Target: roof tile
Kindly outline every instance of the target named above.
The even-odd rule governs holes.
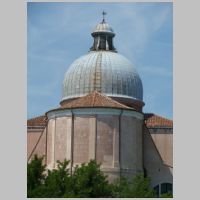
[[[144,117],[145,119],[146,126],[149,128],[163,127],[167,127],[172,128],[173,126],[173,121],[162,117],[151,113],[145,113]]]
[[[69,102],[58,108],[52,110],[58,110],[68,108],[86,108],[90,107],[90,108],[94,107],[119,108],[125,109],[129,109],[133,110],[133,108],[129,107],[118,102],[96,91],[93,92],[87,95],[74,100]],[[160,116],[156,115],[152,113],[145,113],[144,115],[145,123],[148,128],[165,127],[173,128],[173,121]],[[45,126],[46,124],[46,116],[40,116],[27,120],[27,125],[30,126]]]
[[[40,116],[30,119],[27,120],[27,126],[45,126],[46,124],[46,116]]]
[[[173,121],[162,117],[151,113],[146,113],[144,114],[145,122],[145,123],[148,128],[163,127],[168,127],[172,128],[173,126]],[[37,117],[27,120],[27,125],[30,126],[44,126],[46,121],[46,117],[44,116],[40,116],[38,117]]]
[[[95,91],[85,96],[81,97],[63,105],[61,108],[72,108],[89,107],[103,107],[118,108],[129,109],[133,110],[134,109],[118,102],[107,96],[102,94],[97,91]]]

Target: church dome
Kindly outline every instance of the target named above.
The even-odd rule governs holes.
[[[133,66],[131,62],[123,56],[117,53],[109,51],[92,51],[87,54],[79,58],[72,63],[69,68],[65,75],[63,86],[63,100],[79,97],[87,94],[95,90],[112,97],[123,97],[137,99],[142,101],[143,95],[142,83],[140,78],[136,70]]]
[[[88,94],[96,90],[97,91],[103,94],[113,98],[128,99],[128,101],[134,101],[139,102],[140,106],[143,106],[143,91],[142,82],[136,70],[131,62],[126,58],[117,52],[113,45],[113,38],[115,35],[112,28],[105,22],[104,18],[103,21],[97,25],[92,34],[94,41],[93,45],[90,49],[89,53],[75,60],[69,67],[65,75],[63,83],[63,89],[61,105],[65,101],[83,96]]]

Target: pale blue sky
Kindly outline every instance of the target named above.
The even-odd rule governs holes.
[[[119,53],[123,55],[133,62],[143,82],[144,98],[145,105],[143,111],[157,114],[172,119],[173,117],[173,3],[27,3],[27,31],[28,39],[27,56],[28,85],[27,98],[28,103],[27,114],[28,118],[35,117],[43,114],[50,109],[58,107],[61,99],[62,83],[66,71],[71,63],[77,58],[87,53],[93,42],[91,33],[96,24],[102,20],[101,12],[104,10],[108,13],[105,20],[112,26],[116,35],[114,39],[114,44]]]

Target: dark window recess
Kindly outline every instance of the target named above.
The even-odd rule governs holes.
[[[172,184],[168,183],[162,183],[161,186],[161,194],[166,193],[171,193],[171,195],[173,191],[172,190]]]

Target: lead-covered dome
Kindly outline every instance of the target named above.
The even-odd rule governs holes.
[[[143,92],[142,83],[140,78],[137,72],[130,61],[123,56],[117,53],[108,51],[92,51],[87,54],[79,58],[72,63],[69,68],[65,75],[63,86],[63,96],[62,100],[79,97],[87,94],[95,90],[112,97],[121,97],[137,99],[142,101],[143,96]]]
[[[63,83],[63,92],[61,104],[67,100],[73,99],[79,97],[86,95],[96,90],[97,91],[106,95],[113,98],[117,98],[117,100],[123,100],[122,103],[131,101],[137,102],[140,108],[144,105],[142,100],[143,98],[143,89],[141,80],[136,70],[131,62],[126,58],[118,53],[117,52],[113,45],[113,38],[115,35],[111,27],[104,20],[99,24],[98,24],[92,34],[94,41],[93,45],[90,49],[89,53],[79,58],[72,63],[69,68],[65,75]]]
[[[104,22],[100,22],[100,23],[96,25],[95,30],[94,28],[93,33],[97,33],[101,32],[105,33],[105,32],[109,33],[114,34],[114,32],[111,26],[107,23],[103,21]]]

